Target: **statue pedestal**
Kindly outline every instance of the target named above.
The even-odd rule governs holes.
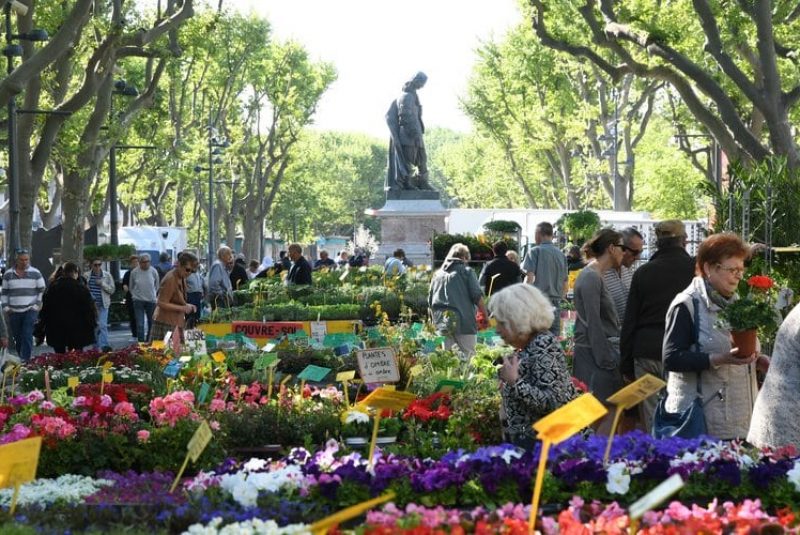
[[[371,264],[383,263],[398,248],[403,249],[407,258],[417,265],[423,264],[432,265],[432,241],[435,234],[440,234],[446,231],[445,219],[450,212],[441,204],[438,191],[387,191],[387,199],[383,208],[366,210],[365,214],[377,217],[381,220],[381,244]]]

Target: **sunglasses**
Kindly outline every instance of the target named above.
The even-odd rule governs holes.
[[[638,256],[642,253],[642,249],[635,249],[622,245],[622,249],[631,253],[635,256]]]

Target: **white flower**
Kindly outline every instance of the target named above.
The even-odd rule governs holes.
[[[251,458],[248,462],[243,465],[243,470],[249,472],[253,472],[261,470],[267,466],[267,462],[265,460],[256,458]]]
[[[515,448],[506,448],[501,456],[507,464],[511,464],[512,459],[520,458],[523,453]]]
[[[18,500],[18,506],[37,505],[43,507],[57,502],[69,504],[74,503],[80,503],[85,497],[95,493],[103,487],[113,485],[112,481],[77,475],[67,474],[55,479],[40,479],[21,485]],[[13,488],[0,490],[0,507],[9,507],[13,493]]]
[[[280,527],[272,520],[253,519],[237,523],[229,524],[221,528],[222,518],[217,517],[207,525],[197,524],[191,525],[183,535],[297,535],[306,535],[311,533],[307,525],[300,524],[296,524]]]
[[[607,470],[607,481],[606,488],[609,493],[625,495],[628,492],[631,478],[624,462],[618,462],[609,466]]]
[[[362,424],[360,423],[368,424],[370,420],[369,414],[358,410],[352,409],[347,412],[345,419],[345,424],[355,423]]]
[[[800,492],[800,460],[795,461],[793,468],[787,472],[787,478],[793,485],[796,491]]]
[[[243,507],[247,508],[256,506],[258,495],[258,489],[249,482],[246,481],[233,487],[232,495],[233,499]]]

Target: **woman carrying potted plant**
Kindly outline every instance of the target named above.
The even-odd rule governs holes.
[[[685,290],[676,296],[667,312],[663,349],[664,368],[668,375],[667,397],[662,407],[671,414],[684,414],[695,406],[699,416],[705,420],[705,434],[724,439],[743,438],[747,436],[753,407],[757,393],[756,370],[766,371],[769,365],[769,358],[755,351],[748,355],[740,354],[739,348],[732,347],[730,330],[723,323],[724,310],[737,300],[736,291],[745,270],[744,263],[749,254],[749,247],[734,233],[720,233],[708,237],[699,247],[696,262],[696,276]]]

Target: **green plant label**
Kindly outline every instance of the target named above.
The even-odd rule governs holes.
[[[197,398],[198,400],[198,404],[201,404],[205,402],[207,398],[211,388],[209,384],[205,382],[203,382],[199,390]]]
[[[277,365],[279,361],[277,353],[265,353],[255,361],[254,365],[254,369],[258,370],[262,370]]]
[[[292,340],[295,346],[300,347],[308,347],[309,345],[309,338],[307,337],[297,337]]]
[[[331,369],[318,366],[314,365],[308,365],[297,377],[302,380],[310,381],[319,382],[323,381],[326,376],[330,373]]]

